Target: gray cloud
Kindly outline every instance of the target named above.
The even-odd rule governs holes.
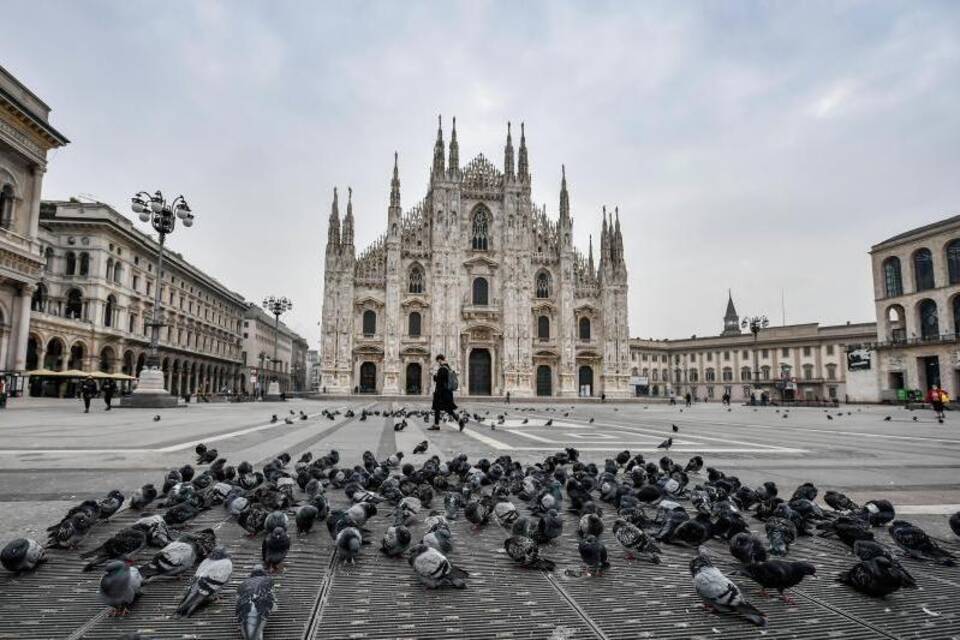
[[[46,198],[90,194],[125,211],[128,195],[141,188],[184,192],[199,215],[197,226],[172,238],[173,247],[255,302],[268,293],[291,295],[298,304],[290,323],[316,344],[322,285],[322,256],[331,188],[353,186],[359,245],[375,239],[385,222],[392,151],[400,151],[404,207],[424,196],[437,112],[457,117],[463,162],[481,152],[500,164],[506,120],[526,121],[536,200],[557,213],[560,163],[567,165],[577,242],[585,250],[589,234],[599,235],[599,207],[619,205],[628,248],[632,333],[639,336],[678,337],[718,332],[728,286],[742,311],[780,317],[780,290],[785,292],[788,322],[872,320],[868,245],[908,227],[957,213],[960,124],[960,6],[953,2],[817,3],[488,3],[22,2],[4,5],[9,29],[0,45],[0,60],[54,108],[53,120],[74,142],[54,156],[45,184]]]

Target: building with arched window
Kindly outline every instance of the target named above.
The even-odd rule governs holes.
[[[437,132],[427,191],[419,202],[405,213],[401,210],[399,161],[395,159],[383,235],[361,251],[354,246],[355,223],[351,192],[342,217],[340,195],[334,190],[326,243],[320,360],[321,391],[344,393],[375,389],[386,394],[428,394],[435,355],[443,353],[460,376],[461,393],[476,395],[551,396],[604,395],[611,398],[631,394],[628,360],[627,277],[619,212],[595,208],[600,241],[597,259],[592,245],[583,252],[573,245],[573,220],[564,167],[556,167],[559,190],[557,215],[549,216],[546,206],[532,202],[532,176],[525,132],[521,124],[517,148],[509,125],[501,166],[480,154],[462,166],[455,123],[446,144],[442,127]],[[368,314],[377,314],[377,331],[368,331]]]
[[[8,391],[19,393],[23,388],[19,374],[25,370],[28,356],[31,309],[34,305],[34,293],[43,276],[45,256],[37,237],[42,186],[49,151],[66,145],[69,141],[49,123],[50,107],[5,69],[0,66],[0,110],[4,114],[0,131],[0,377],[6,382]]]

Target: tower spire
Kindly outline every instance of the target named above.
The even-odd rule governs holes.
[[[504,153],[504,174],[506,178],[512,180],[514,177],[514,152],[511,135],[511,124],[508,120],[507,127],[507,135]]]
[[[588,261],[588,270],[592,277],[596,276],[595,266],[594,261],[592,239],[592,233],[589,236]]]
[[[346,214],[343,222],[342,239],[341,244],[348,247],[352,246],[354,243],[354,219],[352,205],[352,187],[348,187],[348,200]]]
[[[611,252],[610,235],[607,212],[604,204],[601,212],[603,220],[602,224],[601,243],[601,266],[611,261]]]
[[[730,289],[728,289],[728,301],[726,310],[723,321],[724,325],[724,329],[722,335],[736,335],[741,333],[741,328],[739,322],[739,316],[736,311],[732,298],[732,293]]]
[[[456,131],[456,119],[454,116],[452,121],[451,140],[449,146],[449,153],[448,172],[451,178],[456,178],[459,174],[459,149]]]
[[[438,115],[438,128],[437,137],[434,150],[433,166],[432,171],[433,176],[442,178],[445,172],[444,165],[445,167],[444,148],[442,129],[442,120],[441,115]]]
[[[565,165],[561,165],[562,174],[561,185],[559,209],[560,219],[563,223],[569,222],[569,197],[567,189],[567,183],[565,173]]]
[[[614,243],[618,263],[623,261],[623,250],[622,237],[619,219],[619,210],[617,205],[615,208],[615,220]]]
[[[394,164],[391,182],[390,203],[391,208],[395,207],[400,208],[400,184],[398,170],[398,154],[395,150],[394,159]]]
[[[328,246],[339,246],[340,242],[340,226],[338,206],[338,201],[337,188],[334,186],[333,198],[328,225]]]
[[[529,175],[528,154],[525,139],[525,130],[524,123],[521,121],[521,136],[518,157],[518,176],[521,181],[525,182],[529,182]]]

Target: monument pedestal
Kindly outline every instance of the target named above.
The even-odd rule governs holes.
[[[269,383],[268,388],[263,397],[263,401],[274,402],[278,402],[283,401],[280,390],[279,384],[276,380]]]
[[[165,388],[163,371],[159,367],[143,368],[138,379],[138,385],[131,395],[122,397],[118,406],[125,408],[168,408],[177,407],[180,403],[179,398],[170,394]]]

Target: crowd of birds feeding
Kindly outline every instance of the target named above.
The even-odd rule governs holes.
[[[681,465],[665,455],[655,462],[626,450],[600,464],[583,461],[577,448],[566,448],[529,465],[507,456],[472,461],[464,453],[445,460],[434,454],[418,465],[404,461],[403,451],[380,460],[367,450],[355,466],[342,465],[337,449],[316,458],[307,451],[294,464],[286,452],[256,468],[245,460],[234,466],[215,449],[199,443],[194,463],[167,471],[160,486],[145,484],[128,499],[116,489],[100,500],[86,500],[70,509],[61,521],[49,527],[46,544],[24,537],[9,542],[0,553],[3,567],[14,573],[33,571],[43,564],[46,548],[77,550],[96,523],[108,520],[125,505],[137,512],[153,504],[163,512],[146,515],[79,556],[88,561],[82,571],[103,570],[98,595],[114,616],[125,616],[149,582],[193,573],[175,613],[188,618],[213,599],[230,580],[234,564],[213,529],[183,530],[197,515],[219,506],[251,537],[262,535],[261,560],[237,588],[235,612],[242,639],[260,640],[276,602],[273,574],[282,570],[290,547],[291,525],[297,536],[311,535],[317,522],[324,523],[340,561],[354,564],[374,541],[366,523],[377,516],[391,521],[379,542],[379,553],[406,562],[425,588],[467,588],[470,575],[446,558],[455,544],[449,522],[464,517],[476,531],[489,525],[503,528],[505,554],[522,569],[553,572],[557,564],[541,554],[560,542],[565,511],[577,515],[578,552],[584,567],[566,572],[600,578],[612,559],[606,542],[624,548],[624,558],[659,564],[662,545],[685,546],[698,552],[689,563],[692,585],[708,610],[740,616],[763,627],[767,616],[747,600],[743,590],[716,566],[703,545],[714,538],[725,542],[739,567],[730,574],[748,579],[788,600],[787,591],[817,572],[814,564],[789,559],[791,544],[803,535],[837,539],[852,550],[851,567],[834,578],[868,597],[882,598],[917,584],[889,547],[875,539],[874,528],[885,527],[905,557],[952,567],[956,558],[920,528],[897,518],[892,503],[881,498],[859,505],[838,491],[827,490],[822,497],[828,509],[817,504],[818,487],[807,481],[786,498],[770,480],[753,489],[733,475],[709,466],[697,454]],[[361,411],[359,421],[374,415],[395,419],[394,430],[403,430],[411,419],[430,420],[429,411]],[[747,517],[762,522],[765,540],[751,533]],[[605,509],[617,513],[608,538],[602,516]],[[332,491],[342,491],[350,506],[334,508]],[[960,511],[949,518],[950,529],[960,537]],[[413,455],[427,454],[428,440],[414,446]],[[422,519],[423,533],[417,542],[412,527]],[[341,412],[325,410],[321,414],[333,421]],[[672,436],[658,446],[669,452]],[[502,415],[488,422],[491,428],[505,419]],[[134,558],[150,555],[138,565]]]

